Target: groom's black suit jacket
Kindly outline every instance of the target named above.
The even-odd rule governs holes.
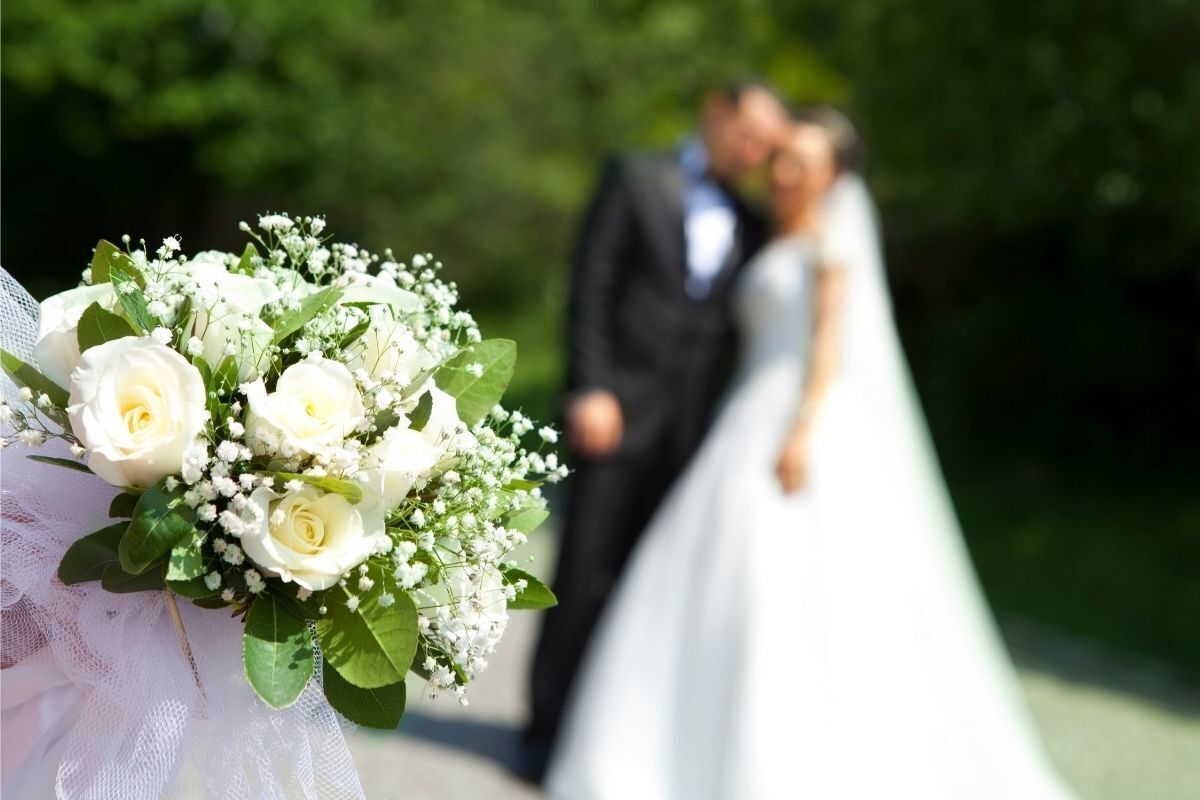
[[[737,219],[733,248],[705,297],[696,300],[687,293],[688,267],[684,224],[686,183],[678,152],[624,156],[611,160],[585,217],[574,265],[569,317],[568,391],[611,390],[619,398],[624,418],[624,437],[616,455],[595,461],[571,453],[562,541],[554,587],[560,604],[548,612],[534,662],[531,685],[532,715],[526,740],[544,750],[556,734],[571,683],[597,618],[641,531],[704,436],[728,372],[735,344],[729,305],[736,273],[763,240],[763,227],[737,196],[730,195]]]
[[[622,452],[633,453],[664,446],[684,460],[703,435],[733,356],[734,336],[728,309],[736,272],[763,241],[763,225],[736,195],[729,193],[738,220],[733,248],[705,298],[693,299],[686,290],[688,271],[684,226],[685,178],[677,151],[616,157],[607,164],[601,183],[585,218],[574,262],[569,321],[568,391],[607,388],[620,398],[625,424]]]

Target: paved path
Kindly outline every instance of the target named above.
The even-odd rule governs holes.
[[[1052,758],[1083,800],[1200,800],[1200,690],[1160,665],[1086,645],[1023,624],[1005,624],[1005,636],[1018,664],[1021,681]],[[538,625],[536,613],[515,611],[508,634],[487,672],[470,688],[470,708],[461,708],[453,698],[417,699],[424,687],[419,681],[409,683],[409,711],[398,732],[358,731],[351,736],[351,745],[370,800],[532,800],[542,795],[511,777],[508,771],[516,753],[517,731],[524,717],[524,675]],[[549,571],[546,539],[535,543],[542,575]]]

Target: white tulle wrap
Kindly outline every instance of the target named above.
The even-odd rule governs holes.
[[[180,610],[198,672],[199,685],[187,663],[162,592],[111,594],[95,583],[66,587],[56,577],[57,564],[72,541],[111,523],[106,512],[115,491],[99,478],[30,460],[30,449],[14,446],[0,452],[2,621],[2,672],[3,797],[8,798],[68,798],[72,800],[130,800],[165,797],[266,798],[360,798],[364,796],[339,720],[314,681],[292,707],[278,712],[261,703],[244,678],[241,656],[242,623],[222,610],[203,610],[181,600]],[[0,347],[28,359],[37,330],[38,304],[0,267]],[[16,387],[5,376],[2,392],[7,403],[16,402]],[[51,445],[37,452],[69,457],[64,447]]]

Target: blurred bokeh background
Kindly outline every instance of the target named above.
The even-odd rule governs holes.
[[[522,355],[512,399],[543,418],[555,415],[567,259],[577,220],[604,154],[614,149],[670,145],[690,129],[703,91],[738,75],[765,75],[797,101],[833,102],[851,111],[870,147],[867,175],[882,208],[899,326],[977,568],[997,612],[1160,660],[1196,680],[1200,669],[1200,5],[1190,0],[1006,2],[1002,0],[803,0],[486,2],[482,0],[296,3],[283,0],[8,0],[3,4],[0,70],[3,264],[40,297],[74,284],[98,237],[182,235],[185,250],[241,248],[237,222],[267,210],[328,214],[333,232],[375,250],[434,251],[492,334],[518,339]]]

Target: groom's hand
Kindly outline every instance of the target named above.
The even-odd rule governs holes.
[[[592,459],[602,458],[612,454],[620,444],[623,433],[623,417],[620,404],[615,394],[606,390],[591,390],[577,396],[569,402],[566,415],[568,434],[572,448],[581,455]]]

